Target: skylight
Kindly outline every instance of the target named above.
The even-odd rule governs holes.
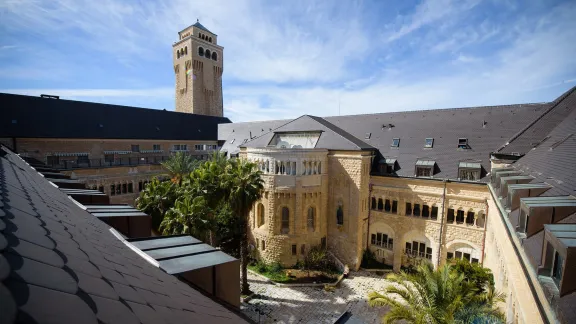
[[[432,138],[426,138],[425,141],[425,146],[423,147],[428,148],[432,148],[433,146],[434,139]]]
[[[315,148],[320,136],[321,132],[298,132],[296,133],[276,133],[268,145],[269,146],[274,146],[277,148]]]
[[[392,147],[399,147],[400,139],[398,138],[393,138],[393,140],[391,146]]]
[[[463,149],[467,149],[468,147],[468,142],[467,138],[459,138],[458,143],[458,148]]]

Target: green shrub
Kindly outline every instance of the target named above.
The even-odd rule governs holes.
[[[273,273],[278,273],[282,271],[283,270],[283,266],[278,262],[276,262],[271,264],[266,268],[268,268],[268,272]]]
[[[255,267],[256,271],[260,273],[263,273],[267,271],[267,266],[264,262],[259,260],[259,261],[256,262]]]

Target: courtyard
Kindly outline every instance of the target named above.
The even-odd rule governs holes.
[[[335,290],[330,292],[326,291],[321,287],[287,287],[277,286],[251,273],[247,274],[251,290],[258,295],[247,302],[241,304],[241,311],[257,323],[334,323],[345,311],[349,311],[356,317],[365,323],[381,323],[381,317],[386,313],[387,307],[381,307],[371,308],[366,301],[366,295],[373,290],[380,291],[389,284],[385,277],[372,272],[360,271],[351,273],[348,278],[343,280]]]

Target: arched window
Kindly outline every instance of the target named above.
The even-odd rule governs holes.
[[[212,37],[209,37],[208,40],[211,44],[212,41]]]
[[[180,51],[177,51],[177,58],[180,58]]]
[[[378,210],[383,210],[384,208],[383,204],[383,200],[384,199],[380,198],[378,200]]]
[[[289,209],[286,207],[282,207],[281,216],[282,217],[281,222],[281,233],[284,234],[288,234],[289,232],[290,221],[289,220]]]
[[[257,219],[258,227],[259,227],[265,224],[265,220],[264,205],[261,203],[259,203],[257,209]]]
[[[211,51],[208,49],[206,49],[205,53],[205,57],[208,58],[212,57],[211,56]]]
[[[202,33],[201,37],[204,41],[205,39],[205,35],[203,34]]]
[[[184,54],[187,55],[187,46],[185,46],[184,50]]]
[[[309,232],[314,232],[315,230],[315,209],[314,207],[310,207],[308,208],[307,227]]]
[[[375,210],[376,208],[377,210],[377,207],[376,198],[374,197],[372,197],[371,202],[371,208]]]
[[[204,51],[203,47],[199,47],[198,50],[198,55],[200,56],[204,56]]]
[[[217,53],[215,52],[213,52],[211,57],[213,58],[211,59],[217,61],[218,57]]]
[[[385,202],[384,210],[387,212],[390,212],[391,210],[391,204],[389,199],[386,199]]]
[[[464,210],[460,208],[457,212],[456,218],[456,222],[457,224],[461,224],[464,223]]]
[[[471,210],[467,212],[466,223],[468,225],[474,225],[474,219],[475,213]]]
[[[339,205],[337,211],[337,225],[343,225],[343,210],[342,203],[339,203]]]

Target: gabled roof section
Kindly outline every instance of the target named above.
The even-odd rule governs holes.
[[[315,148],[319,148],[335,150],[375,150],[375,148],[356,138],[340,128],[319,117],[307,115],[304,115],[275,129],[240,146],[252,148],[261,147],[267,147],[275,133],[305,132],[316,131],[321,132],[320,138],[317,143]]]
[[[146,139],[169,140],[217,140],[217,124],[230,123],[229,118],[183,113],[170,111],[123,106],[77,101],[0,93],[0,106],[2,110],[2,115],[0,119],[0,137],[49,138],[83,138],[106,139]]]
[[[574,103],[576,100],[576,87],[573,87],[551,103],[550,107],[547,109],[533,121],[529,123],[517,133],[512,136],[505,144],[498,148],[497,152],[502,153],[509,153],[516,152],[522,154],[529,152],[533,148],[538,146],[545,141],[550,141],[545,136],[558,125],[571,113],[574,108]]]
[[[194,24],[192,26],[203,30],[210,33],[214,35],[217,35],[215,34],[202,25],[199,21],[198,19],[197,22]]]

